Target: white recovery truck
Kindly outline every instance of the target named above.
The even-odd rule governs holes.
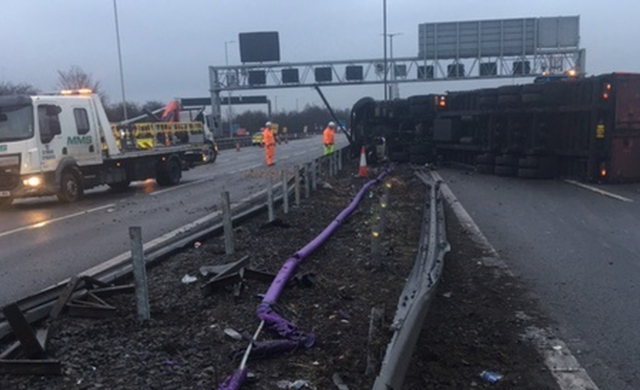
[[[161,187],[178,184],[184,170],[202,158],[202,152],[205,139],[202,123],[163,123],[142,125],[135,128],[117,128],[110,124],[99,97],[89,91],[65,91],[59,95],[19,96],[0,96],[0,207],[9,206],[15,198],[55,195],[63,202],[73,202],[83,197],[84,190],[101,185],[107,185],[116,190],[126,189],[132,181],[155,179]]]

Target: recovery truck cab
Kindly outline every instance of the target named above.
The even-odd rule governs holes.
[[[9,205],[16,198],[56,195],[62,202],[74,202],[82,198],[84,190],[105,184],[117,190],[126,189],[132,181],[155,179],[159,185],[165,186],[179,184],[183,170],[189,166],[184,157],[186,153],[201,149],[205,139],[202,131],[176,128],[165,128],[153,134],[155,140],[162,134],[163,140],[144,150],[136,149],[135,132],[111,126],[98,96],[87,90],[64,91],[60,94],[31,96],[22,95],[0,97],[0,207]]]

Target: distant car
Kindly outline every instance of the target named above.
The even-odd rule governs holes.
[[[262,133],[258,132],[252,136],[252,145],[257,146],[261,146],[262,144]]]

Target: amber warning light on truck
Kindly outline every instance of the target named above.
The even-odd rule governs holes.
[[[64,90],[60,91],[60,94],[63,95],[87,95],[92,94],[92,90],[91,89],[83,88],[85,89],[69,90]]]

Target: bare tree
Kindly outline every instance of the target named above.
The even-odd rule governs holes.
[[[74,65],[70,67],[68,71],[64,71],[58,70],[58,76],[59,74],[57,85],[58,89],[68,89],[72,90],[83,89],[90,89],[94,93],[99,95],[104,104],[107,100],[107,96],[102,90],[101,85],[99,81],[94,81],[91,75],[85,72],[79,67]]]
[[[5,95],[34,95],[39,92],[36,88],[29,84],[24,83],[16,84],[8,82],[0,82],[0,96]]]

